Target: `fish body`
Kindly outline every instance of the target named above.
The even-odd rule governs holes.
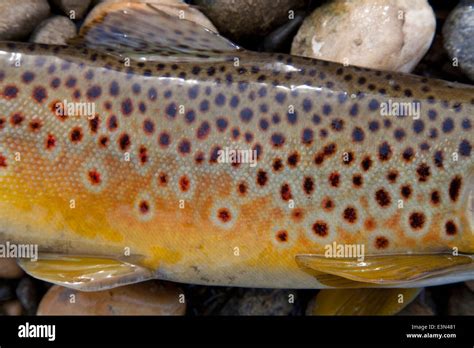
[[[473,253],[474,247],[472,207],[469,201],[474,182],[472,154],[474,111],[474,89],[469,86],[408,75],[369,70],[280,54],[253,53],[238,49],[210,59],[174,59],[167,56],[125,64],[122,58],[91,48],[64,47],[16,43],[0,44],[0,237],[6,241],[37,243],[43,253],[112,258],[151,270],[152,277],[181,282],[215,285],[296,288],[320,288],[331,286],[310,272],[312,256],[332,259],[334,264],[312,268],[340,277],[336,266],[342,258],[358,258],[355,268],[368,257],[403,273],[410,266],[398,267],[398,256],[417,257]],[[383,286],[415,286],[473,279],[474,271],[468,262],[450,272],[427,272],[425,277],[388,282]],[[399,106],[412,107],[410,116],[394,116]],[[352,281],[361,279],[352,275],[346,278]]]

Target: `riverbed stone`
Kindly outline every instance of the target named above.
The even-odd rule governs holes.
[[[266,35],[279,26],[288,21],[294,19],[295,11],[303,7],[308,2],[305,0],[273,0],[269,1],[255,0],[196,0],[195,3],[198,7],[213,23],[222,34],[230,39],[239,40],[255,36],[260,37]]]
[[[297,295],[296,291],[275,289],[242,289],[239,294],[237,294],[230,299],[222,309],[220,313],[222,315],[237,315],[250,316],[254,315],[277,316],[284,316],[289,315],[296,310],[297,299]]]
[[[16,259],[6,258],[2,259],[0,259],[0,278],[9,279],[17,279],[21,277],[24,273],[21,268],[17,265]]]
[[[55,285],[47,293],[40,302],[37,315],[102,315],[106,316],[119,315],[163,315],[167,316],[184,315],[186,310],[185,297],[181,290],[174,285],[151,281],[148,282],[124,286],[102,291],[94,292],[83,292]]]
[[[436,24],[435,18],[432,8],[426,0],[335,0],[315,9],[311,15],[306,18],[293,42],[291,54],[375,69],[405,72],[410,72],[418,63],[429,49],[435,32]]]
[[[467,0],[465,1],[461,1],[457,7],[450,13],[443,27],[444,46],[451,58],[453,66],[459,66],[462,70],[470,79],[474,81],[474,0]]]
[[[0,13],[2,14],[0,17],[0,40],[9,40],[11,41],[24,39],[31,33],[38,24],[49,16],[50,11],[50,7],[47,0],[2,0],[0,3]]]
[[[69,18],[62,16],[55,16],[47,19],[40,24],[35,30],[32,35],[30,39],[31,42],[49,44],[61,45],[65,45],[69,39],[73,38],[77,34],[77,30],[76,26]]]

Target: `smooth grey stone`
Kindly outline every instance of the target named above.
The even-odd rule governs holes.
[[[30,39],[31,42],[47,44],[65,45],[68,39],[73,38],[77,33],[77,29],[75,24],[71,20],[66,17],[62,16],[54,16],[43,21],[35,30],[31,36]]]
[[[50,12],[50,6],[46,0],[2,0],[0,3],[0,12],[2,15],[0,18],[0,40],[20,40],[26,38],[34,29],[38,24],[49,16]]]
[[[463,1],[451,12],[446,21],[443,28],[444,46],[452,60],[457,59],[459,66],[470,79],[474,81],[474,0],[469,0],[467,1]]]
[[[66,16],[73,20],[78,19],[82,19],[86,13],[91,3],[91,0],[53,0],[53,3],[66,14]]]

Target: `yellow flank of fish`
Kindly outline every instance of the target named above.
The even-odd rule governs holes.
[[[405,272],[406,263],[397,258],[412,254],[474,253],[473,211],[468,202],[474,183],[473,155],[474,89],[470,86],[406,75],[376,71],[279,54],[246,52],[196,24],[137,7],[127,12],[113,12],[87,27],[79,41],[68,47],[18,43],[0,43],[0,239],[39,244],[42,253],[112,258],[151,270],[154,277],[192,283],[265,287],[288,287],[305,288],[329,286],[304,267],[333,276],[332,283],[343,279],[378,284],[394,279],[398,282],[420,280],[437,275],[461,274],[460,278],[473,278],[469,259],[420,259],[419,272]],[[360,264],[337,264],[337,251],[362,251],[368,266],[387,267],[387,273],[374,272],[359,278]],[[395,116],[401,106],[408,109],[408,116]],[[324,256],[334,259],[336,264],[317,261]],[[305,255],[309,259],[302,263],[296,259]]]

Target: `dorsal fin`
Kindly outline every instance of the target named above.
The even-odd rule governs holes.
[[[171,60],[176,61],[211,60],[218,60],[227,59],[226,54],[238,52],[239,47],[206,27],[178,16],[173,16],[159,9],[152,3],[133,3],[127,2],[108,11],[102,12],[82,27],[78,37],[69,42],[73,44],[80,44],[93,49],[126,58],[143,61]]]

